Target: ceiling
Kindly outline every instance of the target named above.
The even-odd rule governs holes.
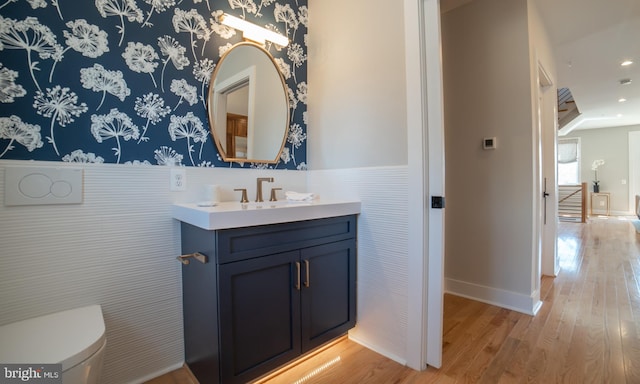
[[[534,0],[538,6],[555,52],[558,88],[569,87],[581,115],[568,124],[568,128],[583,129],[631,125],[640,125],[640,0]],[[635,60],[634,64],[624,68],[619,64],[626,59]],[[632,79],[629,85],[620,85],[621,79]],[[626,102],[618,102],[622,98],[626,98]]]
[[[565,127],[560,134],[575,129],[585,129],[632,125],[640,125],[640,0],[532,0],[537,4],[556,56],[557,88],[569,88],[577,107],[581,114]],[[443,12],[469,2],[472,0],[440,0]],[[630,66],[621,67],[620,63],[628,58],[636,62]],[[629,85],[620,85],[621,79],[632,79]],[[626,102],[618,102],[622,98],[626,98]]]

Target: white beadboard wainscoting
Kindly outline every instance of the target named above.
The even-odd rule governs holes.
[[[179,367],[183,361],[181,277],[180,263],[175,259],[180,253],[179,223],[170,217],[170,205],[175,202],[190,202],[203,200],[204,184],[224,185],[221,194],[223,200],[240,199],[232,188],[247,188],[251,198],[255,195],[256,177],[271,176],[275,178],[274,187],[303,191],[306,185],[306,172],[186,167],[187,191],[172,193],[169,189],[170,168],[158,166],[133,166],[106,164],[77,164],[0,160],[0,202],[4,202],[4,174],[6,165],[84,168],[84,199],[82,204],[66,205],[6,206],[0,203],[0,325],[33,317],[91,304],[101,304],[106,324],[107,346],[102,382],[107,384],[138,383]]]
[[[350,338],[363,345],[403,364],[406,364],[408,297],[408,166],[397,166],[314,171],[310,171],[308,177],[308,191],[327,196],[359,199],[362,203],[361,213],[358,219],[357,322],[356,328],[350,332]]]

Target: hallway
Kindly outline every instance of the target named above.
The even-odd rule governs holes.
[[[535,317],[450,295],[445,295],[443,365],[439,370],[431,368],[423,372],[416,372],[348,340],[344,339],[293,368],[263,382],[272,384],[287,383],[478,383],[640,383],[640,238],[630,221],[612,217],[594,219],[585,224],[559,223],[558,249],[561,271],[557,278],[543,277],[541,297],[544,303]],[[155,384],[186,382],[169,377],[178,371],[151,382]]]

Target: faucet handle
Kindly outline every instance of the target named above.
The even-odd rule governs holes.
[[[277,201],[276,195],[276,191],[278,190],[282,190],[282,188],[273,188],[271,189],[270,200],[268,201]]]
[[[247,192],[246,188],[241,188],[237,189],[234,189],[234,191],[240,191],[242,192],[241,199],[240,203],[248,203],[249,201],[247,196]]]

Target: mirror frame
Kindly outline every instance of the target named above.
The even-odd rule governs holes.
[[[274,164],[278,162],[285,145],[290,127],[290,108],[288,90],[285,80],[273,56],[262,46],[251,42],[246,41],[235,44],[224,53],[216,65],[215,69],[211,76],[209,84],[209,88],[207,96],[207,112],[209,124],[209,129],[212,135],[219,154],[225,162],[253,163]],[[237,48],[244,46],[252,47],[257,49],[267,57],[279,76],[285,102],[286,116],[284,123],[285,127],[281,144],[279,149],[274,159],[258,159],[229,157],[222,144],[222,139],[226,142],[226,138],[221,138],[217,135],[215,124],[214,102],[215,90],[215,81],[219,71],[228,55]]]

